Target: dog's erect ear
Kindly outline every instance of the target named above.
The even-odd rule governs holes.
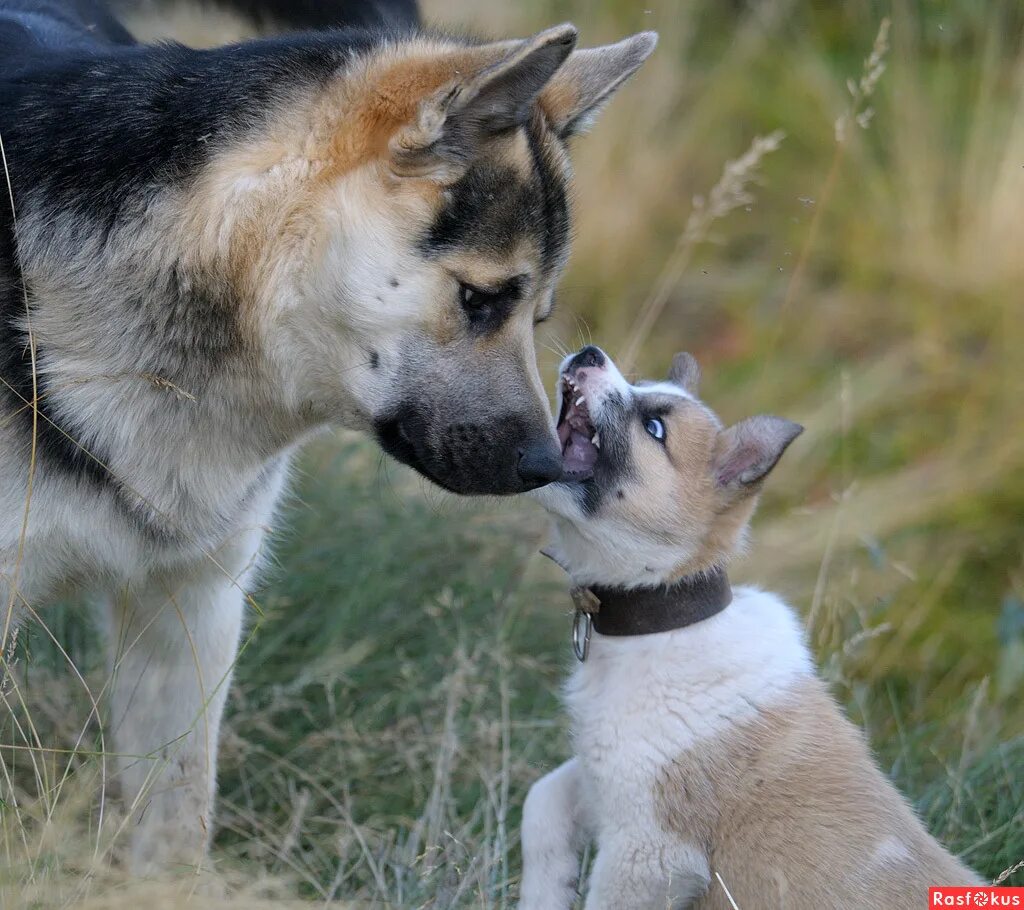
[[[392,169],[400,176],[422,177],[437,174],[441,176],[471,160],[485,139],[524,123],[533,104],[542,90],[573,50],[578,32],[570,23],[548,29],[529,39],[499,42],[462,50],[458,53],[464,60],[455,77],[420,103],[416,117],[393,136],[390,143]]]
[[[589,127],[606,101],[642,64],[652,53],[657,43],[657,32],[643,32],[613,45],[575,51],[557,72],[541,93],[540,104],[553,128],[563,139],[584,131]]]
[[[746,419],[719,433],[718,446],[713,467],[717,484],[721,488],[738,490],[755,488],[775,466],[789,445],[804,430],[801,425],[779,417],[763,415]]]
[[[675,355],[670,368],[668,376],[669,381],[678,385],[692,395],[696,397],[698,393],[701,376],[701,370],[695,358],[690,353],[682,352]]]

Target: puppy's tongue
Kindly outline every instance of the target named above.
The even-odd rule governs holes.
[[[562,391],[562,408],[556,430],[562,447],[563,473],[566,479],[580,481],[593,477],[593,471],[599,457],[599,438],[590,417],[588,406],[583,392],[571,377],[564,375]]]
[[[575,429],[571,429],[563,450],[563,470],[570,474],[591,474],[598,457],[598,450],[589,437]]]

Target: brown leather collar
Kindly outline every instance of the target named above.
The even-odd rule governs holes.
[[[629,589],[594,586],[582,590],[593,594],[593,599],[574,595],[578,610],[589,614],[595,631],[605,636],[630,636],[652,634],[679,629],[702,621],[722,611],[732,602],[732,590],[724,569],[717,568],[707,572],[685,577],[670,585]]]

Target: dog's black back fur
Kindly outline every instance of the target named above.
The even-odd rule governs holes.
[[[347,26],[344,30],[258,41],[202,52],[177,45],[139,46],[101,4],[92,0],[0,0],[0,120],[14,182],[60,195],[62,202],[87,203],[92,211],[107,200],[114,209],[142,180],[151,182],[162,173],[181,179],[184,169],[198,169],[205,161],[203,146],[232,137],[252,124],[289,85],[326,78],[346,55],[374,46],[390,28],[409,29],[417,24],[415,5],[409,0],[345,0],[337,4],[308,0],[292,5],[281,0],[239,0],[236,6],[256,14],[291,14],[293,24]]]
[[[344,60],[379,43],[385,35],[414,28],[419,21],[414,0],[301,0],[240,0],[232,5],[241,12],[291,27],[350,26],[333,30],[259,40],[212,50],[196,50],[173,44],[140,46],[99,0],[0,0],[0,130],[18,217],[33,208],[79,212],[84,222],[113,230],[122,215],[137,214],[166,184],[187,182],[223,143],[236,140],[259,123],[293,86],[326,80]],[[32,398],[33,382],[27,335],[24,330],[25,302],[6,181],[0,178],[0,400],[15,412]],[[183,289],[175,295],[190,310],[189,337],[180,339],[183,347],[203,346],[212,358],[232,343],[229,301],[206,300],[198,308]],[[107,474],[99,466],[104,453],[85,454],[57,425],[43,397],[37,429],[42,457],[55,458],[75,474],[104,483]],[[45,397],[45,383],[40,377],[38,394]],[[32,414],[24,412],[27,431]]]
[[[420,23],[416,0],[209,0],[209,5],[234,11],[258,25],[278,29],[298,30],[346,27],[353,28],[411,27]],[[114,10],[140,8],[140,0],[118,0],[113,5]],[[160,6],[160,0],[151,5]]]
[[[308,28],[321,29],[341,26],[361,28],[372,28],[383,24],[395,26],[412,26],[418,23],[419,17],[415,0],[335,0],[328,2],[321,0],[226,0],[225,5],[236,9],[251,18],[300,29]]]
[[[99,0],[1,0],[0,5],[0,68],[15,65],[28,54],[35,52],[61,53],[76,47],[93,47],[100,43],[127,45],[133,43],[131,35]]]

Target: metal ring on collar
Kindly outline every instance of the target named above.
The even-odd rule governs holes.
[[[586,662],[589,653],[593,622],[591,614],[577,608],[573,619],[572,640],[575,656],[581,662]]]

